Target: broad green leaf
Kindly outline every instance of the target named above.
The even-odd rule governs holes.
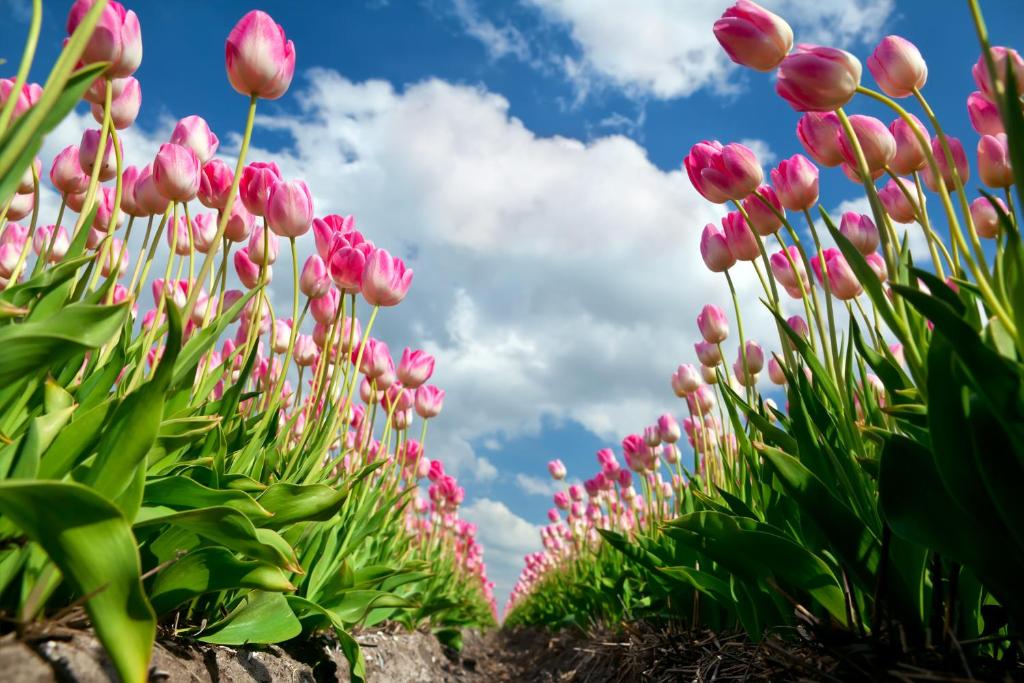
[[[282,642],[298,636],[302,629],[285,596],[276,592],[252,591],[240,605],[223,619],[209,627],[198,639],[203,642],[225,645],[268,644]]]
[[[311,615],[321,619],[323,625],[332,625],[338,638],[342,649],[350,665],[350,676],[352,683],[364,683],[366,674],[364,656],[357,642],[348,632],[336,614],[314,602],[298,596],[290,595],[286,598],[293,609],[301,618]]]
[[[184,509],[223,506],[235,509],[247,516],[251,520],[260,520],[271,517],[273,513],[267,510],[248,494],[241,491],[226,489],[214,489],[204,486],[190,478],[177,475],[148,480],[143,500],[148,505],[160,505],[175,509]]]
[[[273,513],[273,517],[261,521],[261,526],[280,528],[296,522],[309,520],[322,521],[332,518],[337,512],[345,498],[346,492],[323,484],[297,485],[284,482],[279,482],[269,486],[257,499],[262,506]]]

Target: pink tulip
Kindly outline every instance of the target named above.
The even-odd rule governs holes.
[[[311,336],[299,333],[296,337],[293,353],[293,357],[297,366],[302,367],[310,367],[316,364],[318,353],[317,348]]]
[[[256,226],[252,232],[248,244],[248,252],[250,260],[257,265],[269,265],[275,263],[278,256],[279,250],[279,241],[277,237],[273,232],[265,231],[264,226]]]
[[[344,237],[350,235],[355,229],[354,216],[343,216],[332,214],[321,218],[315,218],[312,223],[314,238],[317,250],[325,262],[329,261],[335,236],[340,236]]]
[[[322,296],[310,299],[310,311],[316,321],[325,326],[329,325],[334,322],[338,309],[340,299],[340,295],[337,290],[329,287]]]
[[[889,163],[890,168],[896,175],[906,175],[925,168],[927,164],[927,158],[917,137],[908,123],[901,118],[897,118],[889,125],[889,130],[896,142],[896,153]],[[921,122],[914,116],[909,114],[918,130],[927,138],[927,130]]]
[[[775,356],[772,356],[768,362],[768,372],[770,380],[775,384],[781,386],[786,385],[786,377],[781,364]]]
[[[702,366],[712,368],[718,365],[722,360],[720,348],[717,344],[704,341],[694,343],[695,352]]]
[[[715,272],[722,272],[728,270],[736,261],[730,250],[724,232],[714,224],[709,223],[704,229],[701,236],[700,249],[703,260],[710,271]]]
[[[835,48],[801,44],[779,64],[776,92],[797,111],[833,111],[845,105],[852,99],[860,82],[862,70],[860,62],[848,52]]]
[[[684,166],[691,182],[700,194],[713,203],[723,203],[729,200],[742,200],[759,186],[763,180],[763,172],[752,150],[740,143],[731,143],[723,147],[718,141],[704,141],[693,146],[684,160]]]
[[[366,256],[362,250],[347,246],[343,246],[332,253],[329,262],[330,274],[337,287],[346,293],[353,293],[361,289],[362,283],[367,261]]]
[[[878,248],[880,238],[878,230],[874,223],[868,216],[854,212],[845,212],[841,217],[840,232],[863,254],[870,254]]]
[[[671,385],[676,396],[681,398],[689,395],[696,391],[702,384],[699,372],[695,367],[689,364],[679,366],[671,378]]]
[[[252,289],[258,286],[260,281],[260,267],[249,258],[248,248],[242,248],[234,254],[234,265],[239,279],[247,289]],[[268,282],[272,279],[272,268],[268,266],[266,270],[266,277]]]
[[[796,154],[791,157],[780,162],[777,168],[770,172],[771,181],[774,186],[780,204],[786,209],[792,211],[804,211],[812,208],[819,198],[819,172],[816,166],[803,155]]]
[[[759,257],[760,253],[756,236],[748,226],[742,215],[737,211],[732,211],[723,218],[724,235],[730,251],[736,260],[753,261]]]
[[[97,210],[92,227],[105,232],[108,230],[113,213],[115,194],[115,188],[111,187],[101,187],[98,191],[96,208]],[[116,229],[120,227],[124,218],[123,214],[119,214]]]
[[[790,245],[786,251],[781,250],[771,255],[769,261],[774,276],[793,298],[800,298],[810,289],[808,277],[800,253],[796,246]],[[793,267],[789,264],[792,259]],[[789,255],[787,259],[787,250]]]
[[[997,135],[983,135],[980,139],[977,147],[979,176],[983,184],[991,188],[1010,188],[1014,182],[1014,176],[1010,160],[1006,134]]]
[[[969,178],[969,168],[966,154],[962,145],[958,139],[950,136],[946,136],[954,163],[956,173],[961,183],[966,184]],[[954,168],[950,167],[937,135],[931,142],[931,148],[947,190],[953,190],[956,185],[954,175]],[[926,167],[923,171],[922,176],[925,183],[933,192],[939,192],[939,186],[931,171],[930,167]]]
[[[793,33],[791,27],[780,17],[766,10],[751,0],[738,0],[735,5],[727,9],[713,27],[715,37],[733,62],[761,71],[767,72],[776,68],[793,46]]]
[[[314,254],[307,259],[303,267],[299,283],[300,289],[307,298],[314,299],[321,297],[331,288],[331,282],[326,265],[319,255]]]
[[[34,193],[26,193],[24,194],[15,194],[7,206],[6,218],[9,220],[20,220],[29,216],[33,209],[35,202],[35,197]]]
[[[863,291],[860,284],[842,253],[836,248],[829,248],[823,252],[831,293],[841,300],[849,300],[855,298]],[[818,256],[814,255],[811,259],[811,264],[819,281],[823,281],[822,267]]]
[[[864,256],[866,262],[883,284],[887,279],[888,273],[886,264],[884,259],[878,252],[872,252]]]
[[[666,413],[659,417],[657,423],[657,427],[661,440],[667,444],[673,444],[677,442],[681,436],[680,426],[671,414]]]
[[[243,169],[239,187],[239,195],[246,208],[254,215],[262,217],[266,215],[267,202],[272,187],[281,180],[281,174],[276,164],[272,162],[252,162]]]
[[[744,199],[742,205],[749,219],[749,223],[758,234],[764,237],[772,236],[782,227],[785,211],[774,189],[767,185],[762,185]],[[766,200],[774,211],[764,204]]]
[[[148,165],[140,169],[134,185],[134,199],[137,207],[148,215],[158,216],[164,213],[170,202],[158,191],[153,174],[152,165]]]
[[[248,239],[252,233],[253,228],[255,224],[255,217],[247,210],[242,202],[234,201],[225,227],[224,237],[233,242],[240,243]]]
[[[175,127],[170,138],[171,143],[191,148],[198,158],[201,164],[205,164],[212,159],[219,145],[219,141],[217,137],[211,130],[208,124],[201,116],[191,115],[180,120]]]
[[[810,331],[807,323],[801,315],[794,315],[787,319],[787,325],[799,336],[804,339],[809,339]],[[812,268],[814,266],[812,258]]]
[[[309,231],[313,218],[313,203],[311,195],[306,183],[300,180],[293,181],[280,181],[271,187],[266,206],[266,217],[271,230],[282,237],[294,238],[302,235]]]
[[[745,361],[746,365],[745,370],[750,374],[757,374],[763,369],[764,363],[764,355],[761,347],[755,340],[747,340],[745,344]],[[743,363],[743,355],[739,355],[739,361]]]
[[[1007,73],[1008,65],[1012,65],[1013,74],[1016,81],[1018,94],[1024,93],[1024,61],[1016,50],[1000,46],[991,47],[991,54],[995,63],[996,73],[996,79],[1001,83],[1005,83],[1005,74]],[[984,55],[981,55],[972,69],[972,75],[980,91],[993,102],[997,94],[993,85]]]
[[[137,117],[141,106],[141,88],[139,82],[133,77],[127,77],[119,88],[120,92],[117,97],[112,99],[110,112],[112,123],[116,129],[121,130],[128,128],[133,124]],[[101,103],[91,103],[91,113],[96,122],[102,125],[103,119],[103,104],[101,99]]]
[[[192,222],[192,227],[193,247],[200,253],[207,254],[212,245],[217,231],[217,224],[216,215],[211,213],[200,213],[193,217]]]
[[[445,392],[437,387],[432,385],[423,385],[416,389],[414,405],[417,414],[424,419],[429,419],[437,416],[441,411],[445,396]]]
[[[79,147],[79,153],[78,158],[81,169],[87,176],[92,174],[99,150],[100,130],[96,129],[89,129],[84,132]],[[99,172],[99,181],[107,181],[113,179],[116,174],[116,161],[113,151],[112,137],[108,134],[107,142],[104,149],[104,153]]]
[[[78,194],[84,192],[88,186],[89,178],[83,171],[79,161],[79,150],[77,146],[71,145],[62,150],[54,159],[49,175],[52,185],[62,194]]]
[[[54,263],[59,262],[65,255],[70,245],[70,241],[68,231],[62,226],[58,228],[54,232],[54,225],[39,227],[33,237],[33,250],[38,256],[42,256],[48,247],[50,251],[49,262]],[[50,245],[52,240],[52,248]]]
[[[547,467],[549,473],[552,478],[556,480],[562,480],[567,476],[567,471],[565,466],[561,460],[556,459],[548,462]]]
[[[286,352],[290,339],[292,326],[290,320],[278,318],[273,323],[271,339],[271,347],[274,353],[282,354]]]
[[[13,118],[15,119],[21,116],[37,103],[42,95],[42,87],[34,83],[25,83],[22,87],[21,91],[17,94],[13,112]],[[12,95],[15,84],[15,80],[11,78],[4,78],[0,80],[0,108],[6,105]]]
[[[910,96],[917,89],[923,88],[927,80],[928,71],[927,66],[918,49],[913,43],[899,36],[891,35],[881,40],[867,61],[868,68],[884,93],[894,98],[902,98]]]
[[[719,344],[728,338],[729,330],[729,326],[728,319],[724,311],[719,307],[712,304],[706,304],[697,316],[697,325],[700,332],[705,341],[711,344]]]
[[[186,202],[196,197],[199,187],[201,171],[200,160],[192,149],[178,144],[168,143],[161,145],[153,164],[153,177],[157,188],[164,197],[173,202]]]
[[[373,306],[394,306],[401,302],[407,294],[412,281],[413,273],[412,269],[407,269],[403,261],[397,257],[393,257],[385,249],[375,249],[367,258],[362,278],[361,291],[365,300]]]
[[[997,238],[1001,229],[1001,221],[998,212],[987,197],[979,197],[970,203],[970,212],[978,235],[985,238],[992,239]],[[1006,204],[1000,199],[994,198],[1005,215],[1009,214]]]
[[[220,159],[215,158],[209,160],[203,164],[199,190],[197,195],[200,202],[208,208],[223,210],[226,205],[227,199],[233,179],[233,171],[227,163]],[[235,201],[234,206],[240,203]]]
[[[136,202],[136,196],[137,182],[141,174],[141,169],[134,166],[128,166],[124,168],[122,175],[122,195],[120,209],[125,213],[134,217],[147,217],[149,214]]]
[[[917,221],[917,210],[916,203],[911,203],[900,187],[904,189],[916,201],[916,188],[913,183],[903,178],[898,178],[889,182],[877,193],[888,215],[895,221],[901,223],[911,223]]]
[[[968,114],[972,125],[977,132],[982,135],[996,135],[1005,132],[998,106],[990,100],[981,91],[975,91],[968,96],[967,103]]]
[[[10,244],[17,247],[20,250],[24,245],[27,239],[29,231],[27,227],[14,223],[8,223],[0,234],[0,244]]]
[[[112,0],[103,10],[81,57],[81,61],[87,63],[110,61],[112,65],[106,70],[106,75],[116,78],[131,76],[141,63],[142,51],[141,30],[137,15],[133,11],[127,10],[118,2]],[[95,0],[76,0],[70,10],[67,22],[67,34],[71,35],[95,2]]]
[[[407,347],[403,351],[397,370],[397,377],[402,384],[412,389],[417,388],[425,383],[430,377],[434,370],[435,361],[434,357],[421,350],[413,350]]]
[[[190,247],[191,241],[189,227],[184,215],[178,217],[177,223],[169,220],[165,236],[168,246],[174,249],[176,254],[182,256],[187,256],[190,252]]]
[[[838,116],[833,112],[808,112],[803,115],[797,124],[797,135],[805,149],[817,163],[827,167],[836,167],[844,160],[840,149],[839,138],[842,127]]]
[[[896,139],[882,121],[874,117],[861,115],[852,115],[848,119],[865,158],[869,171],[873,174],[881,174],[897,152]],[[845,133],[841,132],[839,138],[840,150],[845,162],[853,168],[858,168],[858,164],[854,146]]]
[[[5,279],[10,278],[15,268],[20,257],[20,248],[12,244],[0,244],[0,277]]]
[[[254,10],[246,14],[231,31],[226,42],[226,64],[229,81],[234,89],[244,95],[252,95],[266,99],[277,99],[286,92],[293,78],[295,67],[295,50],[293,42],[286,39],[284,30],[265,12]]]

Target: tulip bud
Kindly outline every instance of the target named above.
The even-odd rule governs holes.
[[[720,307],[710,304],[706,304],[697,316],[697,325],[700,332],[705,341],[710,344],[719,344],[727,339],[729,332],[729,326],[728,319],[724,311]]]
[[[879,279],[883,284],[887,279],[888,274],[886,264],[884,259],[877,251],[864,255],[865,261]]]
[[[547,468],[551,477],[556,480],[562,480],[566,477],[567,471],[565,466],[561,460],[556,459],[548,462]]]
[[[13,113],[13,119],[16,119],[25,113],[38,102],[42,95],[42,88],[39,84],[33,83],[24,83],[19,94],[13,94],[15,83],[15,79],[9,78],[0,79],[0,108],[6,105],[11,96],[15,97],[15,103]]]
[[[32,211],[35,204],[35,193],[25,193],[23,194],[15,194],[8,205],[6,212],[6,219],[15,221],[27,217]]]
[[[100,130],[94,129],[84,131],[79,147],[78,159],[81,170],[87,176],[91,175],[98,156],[100,137]],[[104,148],[104,153],[99,172],[99,181],[107,181],[113,179],[116,175],[116,161],[113,151],[113,138],[108,134],[107,142]]]
[[[793,298],[802,298],[810,289],[808,277],[799,251],[796,246],[790,245],[785,251],[781,250],[771,255],[769,262],[774,276]],[[793,265],[789,265],[791,260]]]
[[[660,416],[657,423],[660,438],[667,444],[673,444],[677,442],[681,436],[680,426],[672,415],[666,413]]]
[[[756,260],[760,255],[757,238],[751,230],[742,215],[737,210],[727,214],[723,219],[724,234],[730,252],[737,260],[750,261]]]
[[[187,222],[184,216],[179,216],[177,221],[168,221],[168,227],[165,238],[169,247],[173,249],[176,254],[180,256],[187,256],[191,250],[191,240]]]
[[[865,158],[869,170],[875,178],[882,173],[895,155],[897,150],[896,141],[893,135],[882,121],[870,116],[858,115],[849,116],[849,122]],[[848,138],[844,130],[839,136],[840,150],[845,162],[855,169],[859,168],[853,144]]]
[[[397,257],[393,257],[384,249],[375,249],[367,258],[362,277],[361,292],[365,300],[373,306],[394,306],[401,302],[407,294],[412,281],[413,273],[412,269],[407,269],[403,261]]]
[[[786,209],[792,211],[804,211],[812,208],[819,198],[819,172],[817,168],[812,162],[802,155],[798,154],[780,162],[777,168],[772,170],[770,174],[779,202]]]
[[[675,394],[681,398],[689,395],[696,391],[702,385],[699,371],[692,365],[687,364],[679,366],[671,378],[671,385]]]
[[[962,184],[966,184],[969,178],[969,168],[966,154],[962,145],[958,139],[950,136],[946,136],[953,160],[955,168],[951,168],[941,145],[940,139],[936,136],[931,140],[931,148],[947,190],[955,189],[954,169]],[[939,186],[931,171],[930,167],[926,167],[923,171],[922,176],[925,183],[933,192],[938,192]]]
[[[870,254],[877,249],[880,239],[878,229],[868,216],[854,212],[847,212],[842,215],[840,227],[840,232],[863,254]]]
[[[422,385],[416,391],[414,405],[416,411],[419,416],[424,419],[429,419],[437,416],[441,411],[445,395],[444,391],[432,385]]]
[[[878,191],[878,195],[888,215],[895,221],[901,223],[911,223],[917,220],[917,205],[907,199],[907,195],[915,198],[916,188],[912,183],[902,178],[897,178],[888,182],[885,187]]]
[[[810,331],[807,323],[801,315],[794,315],[787,319],[787,324],[793,332],[803,339],[809,339]]]
[[[894,98],[902,98],[910,96],[917,89],[923,88],[927,80],[927,66],[918,49],[913,43],[899,36],[891,35],[882,39],[866,62],[868,68],[884,93]]]
[[[770,236],[779,230],[784,222],[780,216],[785,216],[785,212],[774,189],[767,185],[763,185],[743,200],[742,205],[749,219],[749,223],[758,234],[764,237]],[[774,210],[765,205],[766,201]]]
[[[243,169],[239,187],[239,195],[246,208],[254,215],[262,217],[266,215],[266,207],[270,192],[273,186],[281,180],[281,174],[276,164],[272,162],[252,162]]]
[[[329,287],[323,295],[319,297],[310,299],[310,312],[318,323],[325,326],[330,325],[334,320],[337,315],[340,297],[340,295],[337,290]]]
[[[117,130],[123,130],[130,127],[137,118],[141,105],[141,88],[139,82],[133,77],[126,77],[118,88],[120,92],[116,97],[112,98],[110,112],[112,123]],[[102,102],[91,104],[91,112],[94,119],[97,123],[102,125],[103,119],[103,106]]]
[[[212,246],[214,238],[216,237],[217,227],[216,215],[211,213],[200,213],[193,217],[192,222],[192,235],[194,248],[200,253],[207,254]]]
[[[268,265],[276,262],[279,250],[279,242],[277,236],[272,232],[267,231],[261,226],[256,226],[252,233],[248,243],[248,252],[250,260],[257,264],[264,264]]]
[[[715,225],[710,223],[705,226],[701,236],[700,247],[701,255],[708,269],[712,272],[722,272],[728,270],[736,261],[730,250],[724,232]]]
[[[331,288],[331,281],[325,264],[319,255],[314,254],[307,259],[303,267],[299,283],[300,289],[307,298],[314,299],[321,297]]]
[[[413,350],[407,347],[403,351],[397,371],[397,377],[402,384],[412,389],[417,388],[425,383],[433,373],[435,360],[432,356],[421,350]]]
[[[703,341],[694,343],[695,352],[702,366],[713,368],[719,364],[722,360],[720,349],[718,344],[710,343],[706,341]]]
[[[810,45],[797,45],[796,50],[783,59],[780,65],[776,85],[776,92],[797,111],[833,111],[845,105],[852,99],[860,82],[862,70],[860,62],[848,52],[834,48]]]
[[[901,118],[897,118],[890,124],[889,129],[896,143],[896,153],[889,163],[891,171],[898,175],[906,175],[925,168],[927,164],[926,154],[910,125]],[[911,114],[910,116],[918,130],[927,138],[927,130],[921,122]]]
[[[318,356],[317,348],[311,336],[302,334],[298,334],[296,338],[293,353],[293,357],[298,367],[310,367],[315,364]]]
[[[158,216],[164,213],[167,209],[169,202],[158,190],[153,174],[151,164],[140,169],[134,184],[134,199],[137,207],[148,215]]]
[[[1024,93],[1024,61],[1016,50],[1000,46],[991,47],[991,55],[995,64],[996,74],[996,80],[1002,84],[1005,91],[1005,80],[1008,69],[1008,64],[1012,66],[1013,74],[1016,80],[1018,94]],[[981,55],[972,69],[972,75],[980,91],[991,101],[995,102],[997,94],[992,81],[984,55]]]
[[[713,27],[715,37],[733,62],[764,72],[770,71],[777,67],[793,46],[793,33],[791,27],[780,17],[766,10],[750,0],[738,0],[735,5],[727,9]]]
[[[991,188],[1010,188],[1014,182],[1014,176],[1010,160],[1006,134],[997,135],[983,135],[980,139],[977,147],[979,176],[983,184]]]
[[[266,99],[277,99],[286,92],[293,78],[295,66],[295,51],[293,42],[286,39],[284,30],[266,12],[251,10],[239,21],[229,34],[226,45],[226,64],[229,81],[234,89],[245,96],[253,95]]]
[[[198,192],[201,172],[200,160],[192,149],[178,144],[168,143],[161,145],[153,164],[153,177],[157,188],[164,197],[173,202],[186,202],[196,197]]]
[[[39,227],[33,237],[33,251],[41,258],[49,248],[49,262],[54,263],[59,262],[65,255],[70,245],[69,232],[62,226],[55,229],[54,225]]]
[[[242,248],[234,254],[234,265],[239,279],[247,289],[252,289],[258,286],[260,281],[260,267],[249,258],[248,248]],[[268,265],[265,276],[269,282],[272,275],[272,269]]]
[[[83,63],[104,62],[112,62],[105,74],[115,78],[129,77],[139,66],[142,58],[141,30],[138,18],[134,11],[126,10],[119,2],[111,1],[103,10],[81,57]],[[76,0],[69,13],[66,27],[69,36],[73,33],[93,5],[96,0]]]
[[[224,210],[233,180],[233,171],[227,163],[220,159],[214,158],[203,163],[198,196],[199,201],[208,208]],[[241,202],[234,202],[235,207]]]
[[[170,138],[171,143],[190,148],[199,159],[200,164],[205,164],[212,159],[219,145],[219,141],[217,137],[211,130],[207,122],[201,116],[191,115],[180,120],[175,127]]]
[[[60,193],[65,195],[85,192],[88,186],[89,178],[83,171],[79,161],[79,148],[72,145],[63,149],[54,159],[49,175],[51,182]]]
[[[255,218],[246,208],[242,202],[236,201],[233,202],[225,228],[224,237],[233,242],[240,243],[248,239],[250,236],[255,223]]]
[[[700,194],[713,203],[723,203],[731,199],[738,201],[743,199],[757,188],[763,182],[763,171],[751,149],[739,143],[733,143],[723,146],[718,141],[704,141],[693,146],[684,161],[684,166],[693,186]]]
[[[313,219],[313,205],[312,198],[306,183],[300,180],[294,181],[281,181],[273,185],[268,196],[266,214],[267,221],[271,229],[277,234],[283,237],[296,238],[308,232]]]
[[[970,212],[978,235],[985,238],[994,239],[998,237],[1001,227],[1001,222],[998,212],[987,197],[979,197],[970,203]],[[1001,199],[994,198],[1005,215],[1009,215],[1007,207]]]
[[[290,320],[277,318],[274,322],[271,343],[271,347],[274,353],[282,354],[287,351],[290,338],[292,325]]]
[[[996,135],[1005,132],[998,107],[980,91],[975,91],[968,96],[967,103],[968,114],[973,128],[981,135]]]
[[[837,248],[830,248],[823,251],[826,270],[832,295],[841,300],[851,300],[863,292],[860,284],[845,258]],[[814,255],[811,259],[811,263],[819,281],[823,281],[823,270],[818,256]]]
[[[786,385],[786,378],[781,365],[776,356],[772,356],[768,362],[768,372],[770,380],[775,384],[781,386]]]

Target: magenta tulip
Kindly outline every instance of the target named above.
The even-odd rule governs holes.
[[[269,265],[275,263],[279,252],[279,241],[277,237],[273,232],[265,231],[264,226],[255,226],[251,234],[248,244],[248,254],[253,263]]]
[[[367,258],[362,278],[361,291],[367,302],[374,306],[394,306],[401,302],[405,297],[410,287],[413,276],[413,269],[408,269],[400,258],[391,256],[385,249],[377,248]]]
[[[742,200],[759,186],[763,180],[763,171],[751,149],[739,143],[733,143],[723,146],[717,141],[704,141],[693,146],[684,160],[684,166],[693,186],[700,194],[713,203],[723,203],[729,200]]]
[[[978,161],[978,172],[982,183],[991,188],[1010,188],[1014,182],[1014,176],[1010,160],[1006,134],[997,135],[983,135],[980,139],[977,147]]]
[[[173,202],[186,202],[196,197],[199,187],[201,168],[199,159],[192,149],[178,144],[168,143],[161,145],[153,164],[153,177],[157,188],[164,197]]]
[[[767,185],[762,185],[743,200],[742,205],[749,219],[749,223],[757,233],[763,237],[767,237],[775,233],[782,227],[785,211],[774,189]],[[772,207],[766,206],[765,201]]]
[[[250,259],[247,248],[242,248],[234,254],[234,264],[238,278],[247,289],[252,289],[258,286],[260,282],[260,267]],[[268,283],[272,277],[272,268],[268,266],[265,273]]]
[[[832,295],[841,300],[849,300],[857,297],[862,291],[862,287],[842,253],[836,248],[830,248],[823,251],[825,265],[828,275],[828,280]],[[814,255],[811,259],[811,264],[820,283],[823,281],[822,267],[818,256]]]
[[[234,174],[230,166],[221,159],[213,158],[203,164],[199,190],[197,195],[200,202],[208,208],[224,210],[232,183]],[[234,202],[233,207],[240,203]]]
[[[266,99],[277,99],[286,92],[293,78],[295,67],[295,50],[293,42],[286,39],[284,30],[267,13],[253,9],[245,15],[230,32],[226,42],[226,66],[229,80],[233,88],[243,95],[254,96]]]
[[[239,195],[246,208],[254,215],[262,217],[266,215],[266,207],[270,192],[273,186],[281,180],[280,170],[274,162],[252,162],[243,169],[239,187]]]
[[[120,78],[132,75],[141,63],[142,55],[141,29],[137,15],[133,11],[127,10],[118,2],[112,0],[103,10],[82,55],[81,60],[86,63],[101,62],[112,62],[105,74],[116,78]],[[95,0],[76,0],[69,11],[66,29],[69,36],[73,33],[91,7],[95,4]]]
[[[792,211],[805,211],[813,207],[819,198],[819,172],[817,167],[803,155],[796,154],[791,157],[780,162],[777,168],[770,171],[770,177],[780,204],[786,209]]]
[[[165,212],[169,204],[168,199],[163,196],[157,188],[152,169],[152,165],[148,165],[139,169],[139,174],[134,183],[134,200],[139,209],[149,215],[160,215]]]
[[[556,480],[563,480],[567,474],[567,470],[563,462],[557,459],[548,462],[547,467],[549,473],[552,478]]]
[[[10,98],[14,96],[16,99],[13,112],[13,118],[18,118],[26,112],[37,103],[41,96],[43,91],[41,86],[35,83],[25,83],[22,87],[21,91],[17,95],[12,95],[15,84],[15,80],[11,78],[4,78],[0,80],[0,107],[5,106]]]
[[[742,215],[737,211],[732,211],[723,218],[724,235],[730,251],[736,260],[752,261],[758,258],[760,254],[757,238],[748,226]]]
[[[299,285],[302,292],[307,298],[314,299],[321,297],[331,288],[331,280],[326,265],[319,255],[314,254],[307,258],[301,273]]]
[[[888,215],[895,221],[899,223],[911,223],[917,221],[916,188],[913,183],[903,178],[898,178],[890,181],[877,193]],[[915,198],[915,203],[910,202],[903,190],[912,198]]]
[[[255,217],[247,210],[242,202],[234,201],[232,205],[225,228],[224,237],[233,242],[238,243],[243,242],[249,238],[255,223]]]
[[[731,252],[724,232],[714,224],[707,224],[701,234],[700,249],[701,255],[708,269],[713,272],[722,272],[727,270],[735,263],[736,259]]]
[[[810,45],[798,45],[795,50],[783,60],[779,67],[776,92],[797,111],[833,111],[845,105],[852,99],[860,82],[862,70],[860,62],[848,52],[835,48]]]
[[[1005,132],[998,106],[990,100],[980,91],[975,91],[968,96],[967,103],[968,114],[972,125],[977,132],[982,135],[996,135]]]
[[[117,97],[112,99],[110,113],[112,123],[116,129],[121,130],[128,128],[133,124],[137,117],[141,106],[141,88],[139,82],[133,77],[127,77],[124,84],[119,87],[120,92]],[[103,119],[103,108],[102,103],[92,103],[90,109],[93,117],[97,123],[102,125]]]
[[[413,350],[407,347],[403,351],[397,370],[398,380],[411,389],[417,388],[425,383],[433,373],[435,362],[434,357],[421,350]]]
[[[78,159],[82,172],[88,176],[92,174],[99,150],[100,130],[96,129],[89,129],[84,132],[78,150]],[[108,134],[103,156],[100,167],[99,174],[100,181],[107,181],[113,179],[116,175],[116,161],[113,149],[113,138]]]
[[[749,0],[738,0],[735,5],[727,9],[713,27],[715,37],[733,62],[761,71],[770,71],[777,67],[793,46],[793,33],[791,27],[780,17]]]
[[[266,207],[266,217],[271,230],[282,237],[295,238],[308,232],[313,220],[313,202],[310,192],[306,183],[300,180],[281,181],[273,185],[268,196]]]
[[[833,112],[809,112],[804,114],[798,122],[797,129],[797,135],[808,154],[816,161],[823,166],[832,167],[838,166],[844,160],[840,149],[839,138],[842,127],[838,116]]]

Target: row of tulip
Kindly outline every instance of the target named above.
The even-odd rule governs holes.
[[[142,93],[134,74],[143,54],[137,14],[110,0],[75,0],[68,17],[68,39],[44,85],[26,83],[38,41],[43,8],[37,0],[20,70],[0,84],[0,438],[0,631],[30,632],[39,621],[84,608],[122,681],[145,681],[158,623],[170,634],[220,644],[275,643],[323,629],[334,631],[359,680],[365,667],[351,629],[393,620],[411,628],[428,625],[446,642],[457,646],[461,627],[493,623],[495,604],[473,525],[458,517],[464,491],[438,460],[425,457],[426,426],[441,412],[445,392],[429,383],[435,360],[423,351],[406,348],[396,366],[386,343],[370,336],[379,310],[401,303],[411,285],[413,270],[359,233],[351,216],[317,216],[305,182],[283,178],[275,162],[247,162],[257,104],[287,92],[295,69],[295,46],[266,13],[245,14],[226,39],[228,81],[248,102],[248,115],[235,166],[216,156],[220,141],[200,116],[182,118],[149,165],[126,166],[121,134],[138,116]],[[36,156],[44,138],[84,98],[98,125],[53,158],[47,176],[61,203],[55,216],[43,216],[44,166]],[[291,258],[291,312],[275,311],[269,292],[280,240],[287,240]],[[316,250],[299,269],[297,243],[312,231]]]
[[[740,0],[714,24],[714,34],[733,61],[760,71],[777,71],[777,93],[800,113],[796,134],[809,157],[797,153],[770,171],[770,186],[754,153],[742,145],[704,141],[694,145],[683,164],[694,187],[709,202],[733,205],[720,226],[704,227],[699,248],[709,270],[723,275],[735,303],[732,316],[710,304],[697,315],[696,365],[681,365],[671,378],[672,389],[687,405],[681,425],[671,413],[621,443],[624,466],[610,448],[598,452],[599,472],[557,493],[542,532],[543,551],[529,555],[509,602],[507,624],[558,624],[656,617],[727,629],[739,624],[755,639],[768,629],[800,623],[818,634],[837,629],[913,648],[928,646],[949,653],[1020,656],[1024,610],[1024,513],[1018,492],[1024,477],[1024,279],[1024,257],[1012,190],[1024,187],[1023,59],[1012,49],[991,46],[976,0],[967,1],[983,50],[972,71],[979,90],[967,99],[967,114],[978,133],[976,170],[984,187],[973,201],[966,187],[971,167],[961,142],[945,133],[922,91],[929,73],[918,48],[900,36],[884,37],[866,62],[881,92],[861,84],[861,62],[836,48],[798,45],[787,22],[748,0]],[[755,273],[779,335],[771,354],[746,334],[732,274],[746,262]],[[872,214],[845,213],[837,224],[819,202],[819,168],[835,167],[864,188]],[[891,124],[843,110],[857,96],[886,104],[896,116]],[[894,228],[905,223],[926,237],[925,268]],[[555,480],[565,480],[566,467],[556,460],[548,468]],[[927,124],[898,102],[914,98]],[[930,214],[925,200],[938,196],[942,214]],[[731,367],[724,346],[735,338],[737,351]],[[784,305],[802,312],[787,317]]]

